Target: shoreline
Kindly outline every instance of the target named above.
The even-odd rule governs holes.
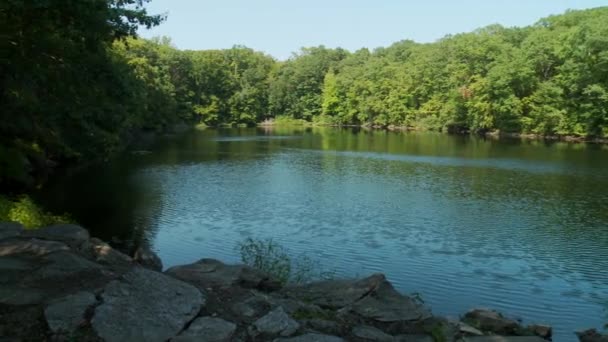
[[[130,340],[165,341],[330,341],[466,341],[539,342],[552,340],[552,327],[540,324],[526,325],[490,309],[472,309],[455,320],[432,314],[421,300],[398,292],[384,275],[379,273],[356,279],[332,279],[299,284],[283,283],[272,275],[242,264],[229,265],[213,259],[203,259],[191,264],[172,267],[163,271],[162,261],[153,251],[140,247],[132,257],[122,253],[105,242],[90,236],[86,229],[72,224],[55,225],[27,231],[18,223],[0,222],[0,310],[0,336],[29,340],[125,341]],[[604,341],[607,336],[591,329],[575,333],[582,342]]]

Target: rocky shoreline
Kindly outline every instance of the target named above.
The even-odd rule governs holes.
[[[464,341],[527,342],[551,340],[551,327],[542,325],[525,326],[494,311],[483,309],[470,310],[457,321],[435,316],[421,302],[397,292],[383,274],[375,274],[362,279],[325,280],[304,285],[282,285],[269,275],[245,265],[228,265],[214,259],[202,259],[192,264],[173,267],[163,272],[161,260],[151,251],[140,248],[133,257],[123,254],[101,240],[90,237],[87,229],[74,225],[58,225],[27,231],[17,223],[0,223],[0,341],[292,341],[296,342],[371,341]],[[576,333],[582,342],[607,342],[608,337],[593,330]]]

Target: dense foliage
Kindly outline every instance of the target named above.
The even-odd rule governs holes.
[[[2,109],[0,113],[0,183],[28,182],[38,172],[57,162],[77,162],[105,157],[122,148],[144,131],[163,131],[179,123],[230,124],[252,125],[269,118],[314,122],[320,124],[342,124],[413,127],[439,130],[520,132],[548,135],[608,136],[608,7],[572,12],[546,18],[528,28],[509,28],[493,25],[468,33],[449,36],[429,45],[405,41],[371,51],[364,49],[353,52],[322,47],[304,48],[286,61],[279,62],[264,54],[239,46],[227,50],[181,51],[173,47],[167,38],[144,40],[135,38],[137,27],[158,25],[164,17],[147,13],[144,6],[148,0],[35,1],[9,0],[0,4],[0,73]]]

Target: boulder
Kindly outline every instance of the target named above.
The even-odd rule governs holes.
[[[345,332],[338,322],[321,319],[307,319],[299,321],[301,325],[311,330],[331,335],[343,335]]]
[[[32,230],[25,231],[23,235],[39,239],[57,241],[63,242],[72,247],[75,248],[79,246],[90,238],[89,232],[85,229],[77,225],[71,224],[59,224]]]
[[[19,237],[24,231],[24,229],[22,225],[18,223],[14,222],[0,222],[0,240],[13,237]]]
[[[599,333],[596,329],[588,329],[588,330],[576,332],[576,334],[578,337],[580,342],[608,342],[608,335],[603,335]]]
[[[485,332],[491,332],[495,334],[509,335],[513,335],[521,328],[517,322],[513,320],[505,318],[499,313],[495,311],[483,309],[473,309],[465,314],[463,321]]]
[[[71,333],[77,329],[82,324],[85,319],[85,314],[88,308],[92,306],[96,303],[96,299],[94,295],[89,292],[82,291],[77,293],[63,297],[52,302],[47,306],[44,312],[47,323],[51,331],[56,334],[59,333]]]
[[[274,336],[281,336],[286,337],[294,334],[300,327],[299,323],[294,320],[289,316],[286,313],[282,307],[278,307],[253,323],[249,330],[250,335],[254,337],[262,336],[262,339]]]
[[[103,303],[96,308],[91,324],[93,329],[99,336],[107,341],[164,341],[176,335],[197,315],[205,301],[203,294],[193,286],[160,273],[137,267],[126,274],[119,280],[112,281],[106,286],[102,295]]]
[[[201,289],[214,288],[225,288],[235,286],[264,290],[275,290],[280,288],[280,283],[272,279],[268,274],[245,265],[227,265],[215,259],[202,259],[192,264],[172,267],[165,272],[166,274],[196,286]]]
[[[19,254],[28,254],[36,256],[40,256],[59,251],[68,251],[69,247],[65,244],[61,242],[40,240],[38,239],[17,239],[13,238],[11,239],[5,239],[0,242],[0,256],[7,256]]]
[[[283,338],[275,339],[274,342],[341,342],[345,341],[342,338],[334,336],[315,333],[309,333],[302,335],[298,336],[289,338]]]
[[[314,304],[324,308],[335,309],[339,309],[354,303],[367,295],[377,288],[380,284],[386,280],[384,275],[380,274],[375,274],[371,276],[360,280],[330,280],[317,282],[304,285],[290,286],[285,288],[282,292],[288,296],[305,302]]]
[[[80,248],[81,251],[90,258],[101,264],[117,268],[130,268],[134,262],[129,256],[118,251],[102,240],[95,238],[91,238],[90,240],[82,244]]]
[[[537,336],[508,336],[490,335],[488,336],[483,336],[467,337],[465,341],[476,342],[545,342],[547,341]]]
[[[237,327],[236,324],[227,321],[220,318],[210,317],[200,317],[193,321],[188,328],[177,337],[172,339],[172,341],[180,341],[184,342],[189,340],[201,342],[225,342],[230,341],[235,332]]]
[[[397,335],[395,341],[402,342],[435,342],[436,340],[432,337],[427,335],[417,334],[408,334],[404,335]],[[464,341],[468,341],[468,339]]]
[[[552,336],[552,327],[547,325],[535,324],[527,326],[527,330],[531,331],[534,335],[539,336],[545,339],[550,339]]]
[[[354,303],[349,307],[350,311],[362,317],[375,320],[381,322],[392,322],[405,321],[422,320],[431,317],[429,310],[412,299],[399,293],[392,286],[388,281],[384,280],[369,294]]]
[[[159,256],[148,248],[144,247],[139,247],[134,254],[133,259],[134,261],[147,268],[158,271],[162,271],[163,267],[162,261]]]
[[[357,338],[363,340],[367,341],[388,342],[392,342],[396,340],[394,336],[387,334],[380,330],[374,327],[368,326],[357,326],[352,331],[352,335]]]
[[[480,336],[485,335],[481,331],[463,322],[458,322],[457,325],[460,332],[468,336]]]

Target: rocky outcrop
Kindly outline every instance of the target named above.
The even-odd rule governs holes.
[[[329,280],[285,287],[265,273],[244,265],[228,265],[214,259],[203,259],[192,264],[173,267],[162,273],[161,259],[148,249],[139,249],[132,258],[99,239],[91,238],[84,228],[73,225],[58,225],[28,232],[18,224],[0,223],[0,336],[19,340],[147,341],[285,341],[308,342],[367,341],[425,341],[529,342],[551,340],[552,327],[541,325],[525,326],[494,311],[482,309],[471,310],[459,320],[451,321],[431,314],[430,310],[418,301],[395,290],[383,274],[375,274],[359,280]],[[577,333],[582,342],[607,342],[608,338],[594,330]]]

